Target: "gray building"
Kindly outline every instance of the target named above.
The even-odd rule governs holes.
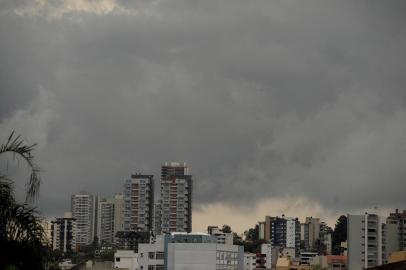
[[[317,250],[319,241],[320,239],[320,218],[306,217],[305,223],[303,224],[304,228],[304,237],[303,235],[305,245],[305,249],[308,251],[313,251]]]
[[[53,250],[59,250],[65,253],[66,252],[75,251],[76,247],[76,220],[72,216],[70,212],[65,213],[63,218],[57,218],[51,222],[51,241]]]
[[[160,223],[162,232],[166,233],[173,232],[191,232],[192,228],[192,177],[189,173],[189,169],[186,165],[186,163],[171,162],[167,162],[161,166],[161,205],[160,209],[161,221]]]
[[[348,214],[347,233],[348,255],[348,270],[355,270],[364,269],[381,265],[386,262],[385,243],[386,243],[385,234],[386,227],[385,226],[385,219],[377,214],[365,212],[365,214],[357,215]]]
[[[390,213],[386,221],[386,246],[387,256],[389,257],[391,253],[397,251],[406,250],[406,210],[400,212],[396,209],[395,213]]]
[[[118,231],[123,231],[123,208],[124,200],[122,194],[114,195],[114,198],[102,199],[99,201],[98,208],[98,228],[97,230],[99,242],[105,244],[111,244],[115,243],[115,236]]]
[[[143,231],[150,232],[153,228],[154,198],[154,182],[153,175],[136,174],[131,176],[131,179],[125,180],[124,191],[124,231]]]
[[[77,230],[76,235],[76,244],[80,246],[88,245],[93,242],[94,238],[97,234],[97,196],[94,196],[86,192],[82,192],[71,196],[71,209],[72,215],[76,220],[76,226]]]

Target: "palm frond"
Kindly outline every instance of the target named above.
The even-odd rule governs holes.
[[[41,179],[40,176],[40,168],[36,165],[34,161],[34,157],[32,153],[36,146],[36,144],[25,144],[24,139],[22,139],[20,135],[16,135],[14,130],[8,138],[6,142],[0,145],[0,155],[9,152],[19,156],[23,158],[31,169],[30,178],[27,184],[27,189],[26,202],[32,201],[38,196]]]

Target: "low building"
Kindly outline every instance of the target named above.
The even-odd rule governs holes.
[[[140,231],[142,232],[130,231],[118,231],[115,237],[116,243],[117,248],[121,250],[132,250],[136,252],[138,251],[138,247],[140,243],[149,243],[150,239],[150,233],[148,232]]]
[[[321,267],[321,268],[325,268],[331,270],[345,270],[347,269],[346,260],[347,260],[346,256],[338,255],[328,255],[326,256],[316,256],[312,259],[311,266],[313,266],[313,267],[317,265]]]
[[[311,265],[312,259],[318,255],[318,253],[316,252],[301,252],[300,257],[300,264],[303,265]]]
[[[272,267],[273,262],[272,259],[272,246],[273,245],[264,243],[265,244],[261,244],[261,254],[265,255],[265,261],[264,265],[266,268],[267,269],[271,269]]]
[[[388,260],[389,263],[392,263],[402,261],[406,261],[406,251],[396,251],[398,252],[393,252],[390,256]]]
[[[244,253],[244,270],[252,270],[256,269],[256,263],[257,255],[254,253]]]
[[[218,245],[219,244],[233,245],[233,234],[231,233],[226,233],[216,226],[209,226],[208,229],[208,233],[211,235],[216,237]]]
[[[279,258],[275,269],[278,270],[310,270],[311,268],[311,266],[307,265],[300,265],[299,262],[292,260],[289,258],[283,257],[285,258]]]
[[[139,265],[140,269],[171,270],[181,269],[196,270],[214,270],[219,269],[244,270],[244,254],[242,246],[232,245],[218,244],[216,238],[208,234],[198,233],[170,233],[172,234],[158,235],[153,243],[139,245]]]
[[[131,270],[138,270],[138,254],[131,250],[117,250],[114,256],[114,268],[121,268]],[[147,269],[149,268],[144,268]]]

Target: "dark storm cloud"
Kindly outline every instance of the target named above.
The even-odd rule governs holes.
[[[0,51],[0,106],[1,132],[3,136],[15,128],[30,140],[39,143],[39,162],[44,169],[40,203],[45,212],[56,214],[68,207],[69,195],[82,189],[105,195],[120,191],[124,179],[134,171],[153,172],[158,177],[160,163],[167,160],[187,161],[195,177],[195,199],[197,204],[220,202],[254,204],[260,199],[287,194],[308,197],[331,209],[350,209],[378,205],[388,207],[404,205],[406,140],[405,17],[405,4],[401,1],[380,2],[376,1],[277,1],[267,2],[227,1],[78,1],[48,1],[26,2],[16,6],[10,1],[3,5],[0,17],[0,37],[2,44]]]

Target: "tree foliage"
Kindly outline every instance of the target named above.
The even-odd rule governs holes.
[[[40,183],[39,168],[34,162],[33,152],[35,145],[27,145],[21,138],[21,136],[16,136],[13,131],[4,144],[0,144],[0,157],[6,153],[12,153],[15,159],[19,157],[26,161],[31,171],[29,180],[27,183],[27,189],[26,202],[22,204],[18,203],[15,199],[13,191],[13,181],[9,179],[6,175],[0,172],[0,269],[43,269],[44,261],[47,257],[47,249],[43,246],[44,234],[42,225],[35,208],[31,207],[28,202],[33,201],[38,194]]]
[[[335,227],[332,236],[333,254],[338,255],[340,254],[341,250],[341,242],[343,242],[347,241],[347,218],[345,215],[341,215],[338,219],[335,225]]]

